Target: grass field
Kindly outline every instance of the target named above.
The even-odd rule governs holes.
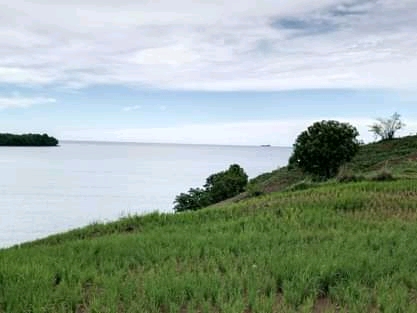
[[[226,313],[311,312],[315,313],[336,312],[382,312],[386,313],[417,312],[417,181],[411,173],[416,166],[410,157],[414,148],[410,148],[411,153],[405,153],[392,169],[397,177],[396,181],[364,181],[352,183],[331,182],[312,186],[298,184],[281,192],[276,192],[191,213],[173,214],[154,214],[127,217],[113,223],[93,225],[0,251],[0,309],[1,313],[125,312]],[[393,159],[386,156],[380,168],[369,164],[362,172],[378,171]]]
[[[417,193],[415,180],[403,180],[392,182],[369,182],[328,185],[302,191],[277,193],[220,208],[176,215],[153,214],[142,217],[132,217],[107,225],[96,225],[0,252],[0,312],[243,312],[417,312]]]

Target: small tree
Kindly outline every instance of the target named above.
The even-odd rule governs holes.
[[[248,182],[248,176],[245,172],[243,168],[236,164],[232,164],[228,170],[214,174],[207,178],[206,183],[204,186],[212,199],[213,203],[216,203],[232,197],[244,191],[246,186]]]
[[[382,140],[390,140],[394,138],[396,132],[406,126],[401,120],[401,115],[397,113],[394,113],[391,117],[387,118],[378,118],[376,123],[370,126],[370,130],[369,131],[374,133],[376,139],[378,137]]]
[[[326,121],[316,122],[305,131],[300,134],[296,140],[293,153],[289,161],[290,166],[297,166],[306,172],[322,178],[329,178],[335,176],[340,166],[352,159],[359,149],[359,144],[357,137],[359,134],[356,128],[347,123],[342,123],[330,120]]]
[[[182,193],[176,196],[174,203],[174,210],[177,212],[192,210],[197,210],[210,205],[227,199],[231,197],[235,196],[244,191],[248,181],[248,177],[243,168],[236,164],[232,164],[228,170],[213,174],[206,179],[206,183],[203,188],[192,188],[186,193]]]
[[[204,189],[198,188],[192,188],[186,193],[182,193],[176,196],[174,203],[175,204],[174,209],[177,212],[192,210],[197,210],[207,206],[211,203],[208,193]]]

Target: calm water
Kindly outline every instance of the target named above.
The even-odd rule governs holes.
[[[232,163],[239,163],[251,177],[286,164],[291,152],[291,148],[181,145],[148,144],[89,143],[63,142],[60,147],[52,148],[0,147],[0,247],[4,247],[85,225],[95,221],[109,221],[130,213],[143,213],[157,210],[165,212],[172,212],[172,203],[176,195],[192,187],[203,186],[206,176],[225,169]]]

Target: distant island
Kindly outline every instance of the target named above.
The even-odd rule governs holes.
[[[46,134],[23,134],[19,135],[7,133],[0,133],[0,146],[57,146],[59,142],[56,138],[49,136]]]

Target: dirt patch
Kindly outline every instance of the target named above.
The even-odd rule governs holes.
[[[317,299],[314,305],[312,313],[328,313],[333,312],[337,313],[340,312],[340,307],[337,305],[333,304],[329,298],[326,297],[322,298]]]
[[[276,296],[275,302],[273,308],[273,312],[283,312],[284,310],[284,298],[282,293],[278,293]]]
[[[78,305],[76,309],[76,313],[87,313],[88,311],[85,305],[83,304],[79,305]]]

